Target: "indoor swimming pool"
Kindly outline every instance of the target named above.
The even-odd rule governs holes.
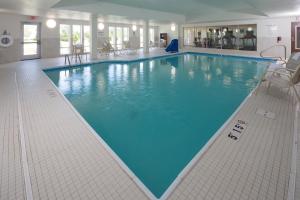
[[[255,87],[271,61],[252,58],[190,53],[185,53],[177,55],[127,62],[107,62],[89,65],[85,65],[69,68],[54,69],[45,71],[48,76],[81,115],[129,168],[154,195],[159,198],[173,182],[177,176],[234,112]]]

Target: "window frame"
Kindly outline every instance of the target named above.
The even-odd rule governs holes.
[[[88,29],[90,34],[91,34],[90,25],[84,24],[75,24],[61,23],[59,28],[59,32],[60,50],[60,55],[71,54],[72,52],[72,46],[76,44],[74,44],[73,33],[74,35],[73,27],[76,26],[80,26],[80,44],[82,44],[84,48],[84,52],[86,53],[90,53],[90,40],[87,46],[85,40],[85,38],[84,33],[85,35],[85,26],[87,31]],[[67,47],[62,47],[61,44],[61,26],[68,26],[69,28],[69,36],[68,34],[69,42],[69,46]],[[69,49],[68,53],[62,53],[62,49]],[[85,49],[89,49],[88,51]]]

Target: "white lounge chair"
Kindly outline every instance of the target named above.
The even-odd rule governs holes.
[[[268,71],[274,71],[282,68],[286,68],[288,70],[292,72],[295,71],[296,67],[300,64],[300,52],[299,52],[292,54],[287,61],[282,60],[275,63],[270,64],[269,68],[268,66]]]
[[[103,47],[98,49],[100,54],[110,55],[108,54],[112,53],[115,55],[116,55],[116,51],[115,50],[110,43],[111,42],[106,41],[105,43],[104,41]]]
[[[296,88],[294,86],[300,82],[300,64],[298,64],[295,69],[293,67],[292,72],[290,69],[286,68],[278,68],[273,71],[267,71],[260,83],[265,82],[268,84],[267,88],[267,92],[272,85],[277,87],[280,88],[286,88],[289,90],[286,92],[289,92],[292,87],[296,95],[298,101],[300,101],[300,98]],[[259,89],[260,85],[259,85],[257,90]]]

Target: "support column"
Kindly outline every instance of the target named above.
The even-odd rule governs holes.
[[[143,26],[143,41],[144,45],[143,47],[143,51],[145,54],[149,53],[149,20],[145,20]]]
[[[97,59],[98,52],[97,51],[97,38],[98,26],[97,28],[98,24],[98,18],[96,14],[92,14],[90,18],[90,23],[91,35],[90,40],[91,50],[90,48],[91,52],[91,59],[93,60]]]
[[[182,24],[179,23],[177,27],[178,27],[178,31],[177,29],[178,33],[178,37],[179,45],[179,49],[182,49],[183,47],[183,28]]]

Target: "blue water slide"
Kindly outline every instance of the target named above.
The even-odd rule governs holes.
[[[164,50],[167,52],[178,52],[178,39],[173,39],[166,49]]]

